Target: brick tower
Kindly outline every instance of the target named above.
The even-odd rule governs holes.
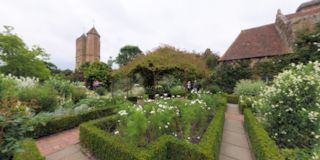
[[[90,62],[100,61],[100,36],[95,28],[94,27],[86,34],[87,35],[83,34],[76,40],[76,69],[77,69],[85,62]]]

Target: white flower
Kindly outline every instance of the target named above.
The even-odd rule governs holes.
[[[122,110],[117,113],[121,116],[125,116],[128,115],[128,114],[126,110]]]
[[[116,130],[114,133],[115,135],[119,134],[119,131]]]

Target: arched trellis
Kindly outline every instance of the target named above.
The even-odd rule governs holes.
[[[164,47],[154,50],[156,51],[151,52],[146,55],[142,55],[138,57],[128,64],[113,72],[113,77],[121,78],[125,79],[129,79],[136,73],[141,73],[144,79],[144,87],[150,87],[155,88],[158,80],[162,75],[176,73],[180,74],[180,78],[185,81],[195,79],[198,77],[203,77],[209,75],[209,71],[205,63],[198,54],[188,52],[179,50],[172,47]],[[155,92],[155,89],[152,90]]]

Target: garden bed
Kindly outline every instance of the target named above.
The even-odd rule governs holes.
[[[127,119],[122,117],[126,117],[126,113],[122,111],[120,115],[112,116],[92,121],[85,123],[80,126],[80,140],[83,146],[89,149],[96,158],[103,159],[218,159],[220,144],[224,121],[224,114],[226,103],[225,99],[220,96],[215,96],[223,99],[221,103],[214,103],[215,98],[211,99],[207,99],[207,103],[218,106],[211,106],[214,108],[212,113],[213,119],[209,115],[205,118],[212,121],[206,121],[203,129],[200,127],[191,128],[184,130],[182,134],[177,133],[177,125],[172,125],[162,129],[167,130],[171,132],[152,132],[148,134],[148,130],[154,130],[151,123],[144,129],[144,123],[141,123],[137,126],[138,130],[132,129],[130,133],[146,130],[147,132],[133,136],[128,135],[127,129],[134,125],[132,121],[129,121],[131,112],[127,110],[129,114],[126,125],[119,124],[119,120],[123,121]],[[142,110],[148,113],[153,112],[152,107],[148,111],[148,106],[144,106]],[[198,130],[197,134],[192,133],[194,130]],[[151,122],[154,117],[148,117]],[[174,118],[179,117],[183,119],[181,114]],[[195,126],[193,125],[186,125],[181,128],[188,126]],[[194,99],[190,103],[196,103]],[[136,116],[141,118],[141,114]],[[174,122],[178,122],[176,118]],[[160,123],[159,126],[163,126]],[[173,134],[172,131],[176,131]],[[147,137],[149,136],[154,138]]]

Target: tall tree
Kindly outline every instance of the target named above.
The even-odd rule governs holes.
[[[0,58],[6,65],[0,66],[0,70],[5,74],[11,74],[16,76],[33,77],[37,77],[41,79],[47,79],[50,75],[50,71],[47,67],[44,61],[49,59],[49,55],[41,48],[37,46],[33,46],[30,50],[26,45],[21,38],[17,35],[12,33],[13,27],[5,26],[5,31],[0,33]]]
[[[136,46],[127,45],[125,46],[120,49],[120,53],[119,54],[117,58],[116,56],[116,62],[121,66],[128,64],[128,63],[138,56],[142,54],[142,51],[138,48],[140,47]]]

